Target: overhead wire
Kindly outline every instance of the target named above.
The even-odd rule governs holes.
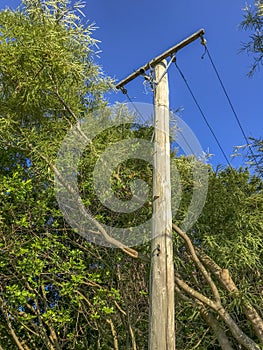
[[[250,143],[246,135],[243,127],[237,113],[235,109],[228,93],[223,82],[222,78],[221,78],[214,62],[208,49],[206,40],[205,40],[202,35],[201,40],[201,44],[205,46],[205,51],[203,55],[202,54],[202,59],[204,58],[206,54],[207,54],[211,64],[219,81],[220,84],[229,104],[237,123],[246,142],[250,153],[251,153],[253,159],[258,170],[259,171],[260,171],[258,162],[250,144]]]
[[[171,63],[175,63],[176,66],[184,80],[194,100],[206,123],[217,143],[226,161],[231,168],[231,165],[222,147],[213,130],[204,114],[204,113],[201,108],[188,83],[184,75],[179,67],[176,62],[175,56],[172,56],[168,66],[165,72],[165,74],[166,74],[169,67],[170,67]],[[127,98],[132,105],[134,109],[141,118],[142,119],[144,123],[147,123],[145,119],[138,108],[129,95],[126,88],[123,87],[119,90],[121,90],[123,94],[127,96]],[[186,144],[191,152],[194,154],[192,148],[184,136],[182,132],[179,131]],[[154,85],[158,85],[159,82],[156,83],[153,78],[154,77],[150,77],[150,78],[147,82],[151,79],[150,83],[153,89],[152,90],[152,91],[156,90]]]
[[[194,156],[195,154],[195,153],[191,146],[185,137],[183,132],[180,130],[179,131],[179,132],[181,135],[184,141],[189,149]]]
[[[208,55],[210,62],[213,68],[228,102],[233,113],[239,128],[246,142],[247,146],[257,168],[258,172],[260,172],[259,164],[258,164],[256,156],[254,153],[237,113],[235,109],[221,77],[209,51],[206,40],[204,38],[201,34],[201,44],[205,47],[205,51],[202,56],[202,60],[206,54]],[[205,122],[223,155],[224,158],[229,166],[232,167],[224,150],[212,127],[208,121],[193,91],[184,74],[178,65],[174,56],[172,56],[166,70],[163,75],[166,74],[172,62],[174,62],[176,67],[178,71],[185,83],[189,92],[193,99]],[[147,124],[147,122],[142,114],[134,102],[129,95],[126,89],[123,87],[119,89],[124,93],[138,115],[145,124]],[[151,85],[153,92],[155,87],[160,82],[156,82],[153,77],[151,72],[149,76],[146,76],[145,72],[142,72],[142,74],[145,78],[147,82]],[[184,141],[188,144],[187,140]],[[163,76],[159,79],[161,80]]]
[[[224,150],[212,127],[208,121],[201,107],[188,82],[185,76],[175,60],[174,61],[175,65],[178,71],[186,85],[188,90],[194,101],[196,105],[206,124],[214,138],[226,161],[230,168],[231,167],[232,167]]]
[[[170,122],[171,124],[170,133],[172,129],[176,130],[173,132],[174,136],[174,141],[171,142],[177,141],[180,136],[177,136],[180,134],[185,144],[188,147],[189,151],[187,152],[192,152],[189,154],[196,155],[195,153],[196,153],[193,149],[187,139],[184,135],[183,128],[180,128],[176,125],[178,124],[177,121],[180,116],[179,117],[179,112],[177,115],[177,111],[171,111],[170,114]],[[180,148],[184,150],[184,148],[181,144],[180,147]],[[175,123],[175,127],[174,129],[174,125],[171,123]]]
[[[120,90],[121,90],[123,94],[127,96],[127,98],[132,105],[134,109],[145,124],[147,124],[147,121],[146,120],[138,108],[129,95],[127,91],[128,90],[123,87],[121,87]]]

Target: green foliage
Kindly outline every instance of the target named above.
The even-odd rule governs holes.
[[[151,189],[152,175],[152,167],[144,161],[139,159],[131,159],[118,164],[115,169],[110,180],[111,189],[114,194],[123,204],[127,203],[127,208],[129,205],[129,201],[132,197],[131,186],[134,180],[139,179],[145,181],[149,188],[148,200],[139,209],[131,213],[120,213],[116,214],[101,203],[101,198],[97,197],[93,184],[93,171],[96,163],[105,150],[113,144],[123,140],[133,140],[136,138],[150,140],[152,134],[151,129],[141,128],[134,130],[130,127],[135,124],[127,123],[117,127],[109,128],[94,138],[92,144],[86,147],[78,167],[78,182],[80,191],[83,201],[90,212],[95,216],[97,220],[112,227],[129,227],[138,225],[151,218],[152,209],[151,206],[152,193]],[[118,154],[123,155],[126,151],[120,148],[116,152],[116,158],[118,158]],[[104,199],[108,198],[110,193],[104,192]],[[104,173],[100,173],[101,178],[100,180],[102,184]],[[125,121],[125,112],[123,112],[122,117]],[[135,148],[138,144],[133,144]]]
[[[117,335],[119,349],[147,348],[149,303],[149,262],[145,259],[133,259],[116,249],[100,247],[88,242],[75,233],[65,221],[58,207],[53,189],[54,163],[60,145],[66,134],[80,119],[106,105],[103,95],[111,83],[94,61],[95,40],[92,36],[93,27],[82,23],[78,15],[82,8],[79,2],[72,5],[66,0],[25,1],[17,11],[0,11],[0,112],[0,280],[0,343],[2,348],[14,350],[20,345],[27,349],[77,349],[81,350],[110,349],[114,347],[114,330]],[[248,171],[228,169],[216,171],[190,157],[180,157],[170,162],[179,172],[182,197],[174,220],[180,225],[188,211],[194,188],[202,185],[193,177],[193,167],[209,171],[209,191],[203,214],[188,234],[196,248],[203,251],[223,268],[228,268],[239,290],[239,297],[234,297],[216,282],[224,305],[246,334],[256,341],[255,333],[243,310],[243,301],[250,302],[262,314],[262,253],[263,211],[262,180],[249,175]],[[153,129],[127,124],[102,131],[87,147],[78,165],[79,192],[85,205],[100,222],[119,227],[137,225],[152,216],[152,198],[151,187],[152,167],[144,161],[126,161],[115,167],[111,180],[112,189],[118,199],[128,203],[132,195],[131,184],[135,179],[143,179],[150,188],[148,199],[138,212],[118,215],[102,205],[98,199],[92,185],[92,169],[107,147],[123,139],[143,138],[150,141]],[[193,298],[184,298],[176,291],[176,336],[178,349],[218,349],[219,345],[213,330],[209,328]],[[182,239],[174,233],[175,262],[176,272],[193,288],[211,298],[211,290],[193,261]],[[150,244],[146,243],[138,248],[142,255],[150,258]],[[234,345],[232,334],[222,320],[217,321]],[[94,123],[103,122],[103,118],[110,118],[110,109],[106,109],[101,121],[95,118]],[[126,113],[119,105],[120,119]],[[173,193],[178,193],[175,183]]]
[[[75,12],[70,10],[67,1],[25,1],[21,9],[13,12],[9,10],[0,12],[1,36],[0,54],[1,58],[0,70],[1,76],[1,111],[8,116],[12,110],[12,118],[26,123],[30,117],[31,126],[44,118],[51,117],[61,118],[66,112],[61,100],[68,103],[76,114],[82,113],[88,108],[95,107],[102,96],[101,92],[108,88],[108,81],[101,78],[100,71],[96,65],[92,63],[93,49],[97,41],[90,36],[94,29],[91,25],[84,27]]]
[[[246,153],[247,163],[250,167],[254,169],[255,173],[260,177],[262,178],[263,176],[263,140],[260,138],[252,138],[251,136],[250,141],[251,141],[250,148],[246,147]]]
[[[85,252],[90,245],[74,235],[64,221],[56,203],[52,184],[54,176],[49,166],[55,158],[59,146],[69,127],[85,114],[104,105],[103,94],[110,86],[111,81],[103,75],[100,69],[94,62],[94,50],[97,41],[91,37],[93,27],[82,24],[76,10],[80,8],[77,2],[72,8],[67,1],[24,1],[22,7],[15,11],[8,10],[0,12],[0,24],[1,28],[0,49],[1,60],[0,65],[0,126],[1,164],[0,177],[1,227],[0,236],[1,258],[1,316],[6,327],[0,329],[1,335],[8,334],[8,349],[14,349],[18,342],[26,340],[27,348],[35,349],[40,348],[52,349],[62,341],[66,348],[87,349],[93,332],[97,334],[97,325],[89,316],[97,313],[103,319],[113,314],[113,301],[119,297],[113,289],[100,286],[103,279],[99,271],[91,267],[98,261]],[[97,288],[104,291],[97,303],[90,303],[96,295]],[[90,327],[83,327],[88,316],[90,320]]]
[[[197,251],[203,251],[217,264],[224,269],[228,269],[239,291],[239,296],[234,296],[223,288],[219,279],[212,275],[221,296],[223,305],[250,338],[259,343],[251,324],[244,314],[244,303],[249,303],[254,306],[262,318],[262,292],[260,286],[262,282],[263,261],[262,257],[263,249],[263,213],[263,184],[261,179],[250,175],[247,170],[225,169],[210,173],[208,196],[202,214],[192,229],[188,234]],[[201,315],[197,313],[199,309],[192,298],[188,298],[187,302],[179,296],[179,306],[177,310],[178,327],[182,334],[178,341],[179,348],[190,349],[204,336],[199,346],[204,349],[217,348],[217,339],[211,334],[207,333],[206,323]],[[176,270],[188,285],[209,298],[214,298],[210,287],[194,263],[184,244],[181,240],[176,240],[175,266]],[[228,338],[235,344],[236,340],[232,340],[232,337],[225,325],[219,320],[220,324]],[[188,321],[184,321],[183,314]]]
[[[248,31],[252,32],[249,37],[250,41],[244,43],[242,49],[248,53],[253,55],[254,62],[253,63],[251,69],[248,74],[249,76],[253,75],[254,71],[262,65],[263,61],[263,37],[262,33],[263,25],[263,4],[262,0],[258,0],[254,2],[254,6],[247,6],[244,10],[246,14],[243,15],[244,19],[241,23],[241,28]]]
[[[225,266],[230,266],[241,273],[247,269],[254,269],[257,265],[261,263],[262,258],[260,253],[262,249],[262,226],[263,220],[262,183],[260,179],[250,176],[248,171],[235,171],[231,169],[225,171],[221,171],[217,174],[211,174],[210,186],[207,199],[207,203],[198,222],[197,229],[201,234],[200,238],[210,254],[210,248],[214,258],[220,261],[224,260]]]

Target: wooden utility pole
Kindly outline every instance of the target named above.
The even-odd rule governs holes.
[[[125,85],[151,68],[155,68],[155,81],[153,82],[154,92],[154,110],[155,114],[154,121],[155,134],[154,153],[153,196],[153,218],[151,258],[150,298],[149,343],[148,350],[175,350],[175,331],[174,308],[174,265],[173,256],[172,233],[171,195],[170,174],[170,149],[169,126],[169,98],[166,57],[174,57],[175,53],[190,43],[204,35],[204,30],[202,29],[180,43],[169,49],[140,68],[116,85],[116,87],[126,93]]]
[[[151,261],[151,272],[150,317],[149,350],[175,350],[174,297],[174,271],[173,254],[172,231],[171,195],[170,172],[170,148],[169,125],[169,102],[168,81],[166,69],[167,64],[165,59],[156,65],[155,70],[155,77],[156,85],[154,93],[154,126],[155,130],[154,157],[153,192],[153,217],[152,238]]]

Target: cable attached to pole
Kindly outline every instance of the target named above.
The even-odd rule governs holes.
[[[145,119],[139,110],[136,105],[132,100],[128,93],[126,87],[125,89],[123,85],[121,88],[120,86],[120,89],[124,95],[126,95],[129,101],[130,102],[137,113],[141,118],[144,123],[147,123]]]
[[[248,147],[249,151],[251,154],[259,173],[260,173],[259,165],[254,154],[249,141],[246,135],[239,118],[232,103],[228,93],[221,78],[213,60],[210,53],[208,48],[207,45],[206,39],[201,34],[201,44],[205,47],[205,51],[201,58],[203,59],[206,54],[208,55],[211,64],[213,68],[221,86],[230,106],[231,109],[235,117],[237,123],[246,142]]]
[[[159,79],[159,81],[155,82],[155,86],[158,85],[163,78],[167,73],[170,66],[174,61],[175,59],[175,54],[173,54],[170,59],[170,60],[167,65],[165,70],[162,75]]]
[[[230,168],[231,167],[232,167],[216,135],[208,121],[206,117],[191,88],[184,75],[182,71],[178,65],[175,59],[174,58],[174,62],[176,67],[178,71],[185,83],[194,101],[204,120],[214,138],[226,161]]]

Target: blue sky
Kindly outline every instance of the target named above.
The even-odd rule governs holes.
[[[101,41],[100,46],[101,52],[97,61],[102,66],[105,73],[119,81],[147,62],[164,51],[187,37],[201,28],[205,29],[208,47],[247,136],[263,137],[262,116],[262,72],[256,72],[253,78],[248,78],[246,74],[253,59],[244,53],[239,54],[241,43],[247,40],[249,33],[242,32],[239,27],[246,2],[242,0],[226,1],[202,0],[186,0],[182,1],[164,0],[160,1],[138,0],[126,2],[118,0],[89,0],[84,11],[90,22],[95,22],[98,28],[93,35]],[[176,54],[178,64],[183,71],[217,137],[229,159],[235,145],[241,145],[245,143],[244,139],[212,68],[207,56],[201,60],[204,49],[198,40]],[[175,67],[172,65],[169,70],[170,96],[170,109],[184,108],[181,118],[190,126],[204,149],[216,155],[210,160],[215,165],[220,164],[225,166],[226,162],[195,105]],[[143,79],[140,77],[126,86],[130,97],[137,102],[152,102],[152,93],[146,93],[143,84]],[[111,94],[107,97],[111,103],[117,101],[122,102],[127,101],[124,95],[120,92]],[[19,1],[13,0],[0,0],[0,8],[17,5]],[[233,166],[240,164],[241,158],[230,161]]]

